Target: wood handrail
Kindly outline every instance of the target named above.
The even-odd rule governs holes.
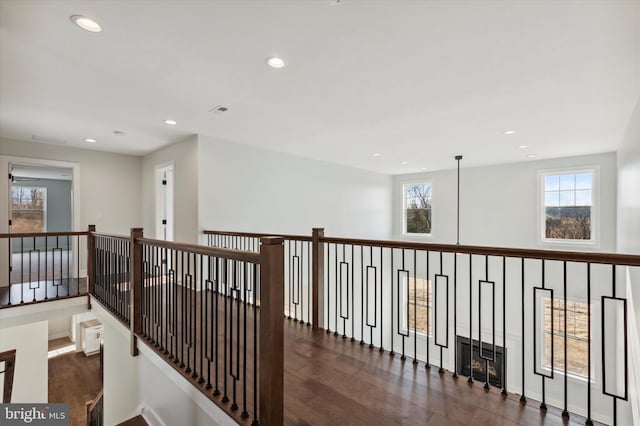
[[[311,241],[313,237],[304,235],[285,234],[273,233],[262,233],[240,232],[221,231],[213,230],[205,230],[202,232],[206,235],[238,236],[242,237],[259,238],[273,236],[281,237],[286,240],[305,241]]]
[[[135,238],[135,244],[142,244],[157,247],[180,250],[186,252],[228,259],[253,263],[260,263],[260,257],[259,253],[246,251],[242,251],[218,248],[193,244],[182,243],[178,243],[170,241],[158,240],[146,238]]]
[[[29,233],[0,233],[0,238],[19,238],[42,237],[68,236],[78,236],[87,235],[90,233],[87,231],[67,231],[63,232],[51,232]]]
[[[324,243],[371,246],[387,248],[408,249],[439,252],[448,252],[464,254],[487,255],[491,256],[564,261],[600,264],[612,264],[624,266],[640,266],[640,255],[609,253],[532,249],[508,248],[481,246],[446,244],[426,243],[408,242],[388,240],[377,240],[325,237],[319,240]]]

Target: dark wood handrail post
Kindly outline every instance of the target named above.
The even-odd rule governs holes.
[[[312,239],[312,326],[313,330],[318,330],[324,327],[324,319],[323,315],[324,311],[324,246],[320,239],[324,237],[324,228],[313,228]]]
[[[88,309],[91,309],[91,296],[94,292],[95,278],[95,237],[96,225],[88,225],[87,244],[87,301]]]
[[[142,333],[142,312],[141,308],[142,302],[142,289],[143,285],[142,262],[142,245],[135,240],[143,238],[143,228],[131,228],[130,247],[131,252],[130,257],[130,305],[131,352],[132,356],[138,356],[137,339],[137,335]]]
[[[280,237],[262,237],[260,251],[260,280],[259,355],[259,420],[261,425],[275,426],[283,424],[283,405],[284,323],[284,239]]]

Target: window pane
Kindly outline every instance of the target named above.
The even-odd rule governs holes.
[[[590,190],[577,190],[575,193],[575,204],[579,206],[591,206],[592,204],[592,191]]]
[[[11,189],[11,208],[12,232],[45,232],[45,220],[46,188],[38,187],[27,187],[14,185]]]
[[[431,234],[431,208],[432,186],[430,183],[424,183],[422,184],[413,184],[405,186],[405,229],[405,233],[424,234]]]
[[[545,206],[559,206],[559,191],[548,191],[546,192],[545,193]]]
[[[575,189],[575,175],[573,174],[567,174],[565,175],[560,175],[560,190],[571,190]]]
[[[545,176],[545,191],[558,190],[560,189],[559,182],[559,176],[555,175],[553,176]]]
[[[576,187],[576,189],[592,189],[592,174],[593,173],[590,172],[586,173],[580,173],[575,175]]]
[[[560,191],[560,206],[574,206],[575,204],[575,191]]]

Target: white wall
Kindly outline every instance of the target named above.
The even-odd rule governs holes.
[[[618,217],[617,247],[620,252],[636,254],[640,254],[640,100],[639,100],[632,115],[618,154],[618,197],[617,201]],[[630,377],[630,394],[633,402],[635,421],[640,421],[640,396],[638,395],[640,383],[640,334],[629,338],[631,362]],[[629,268],[627,276],[627,287],[628,295],[631,305],[629,309],[630,313],[635,313],[635,324],[629,328],[640,333],[640,268]]]
[[[13,327],[8,327],[2,320],[2,328],[0,328],[0,352],[15,349],[16,353],[14,379],[11,403],[48,403],[48,373],[47,320]]]
[[[90,224],[95,224],[98,231],[110,233],[128,233],[131,226],[139,226],[141,222],[141,170],[141,157],[116,154],[44,144],[0,139],[0,155],[73,162],[80,164],[80,230],[84,230]],[[6,231],[7,220],[0,220],[0,233]],[[0,190],[3,206],[8,198],[4,198],[7,186],[1,185],[5,190]],[[0,210],[0,219],[6,214],[5,208]]]
[[[609,252],[615,251],[616,229],[616,157],[614,153],[527,162],[475,168],[465,168],[462,160],[460,202],[460,244],[530,248],[547,248],[558,249],[562,247],[587,251],[596,249]],[[542,244],[539,237],[540,233],[539,213],[540,205],[538,172],[543,171],[588,166],[600,166],[599,209],[598,214],[600,230],[598,247],[585,246],[575,247]],[[394,176],[394,217],[393,228],[395,239],[410,239],[402,236],[402,186],[406,183],[428,181],[433,183],[433,234],[431,238],[410,238],[419,241],[456,244],[456,195],[457,175],[455,169],[414,174]]]
[[[199,203],[198,194],[198,175],[199,157],[197,137],[195,136],[160,149],[144,157],[142,161],[143,170],[142,174],[143,200],[143,224],[145,235],[155,239],[155,218],[156,201],[155,196],[156,187],[154,183],[156,167],[170,162],[174,162],[174,199],[175,207],[174,221],[175,225],[174,236],[174,241],[194,243],[198,241],[198,207]]]
[[[327,235],[376,238],[389,238],[391,229],[391,180],[390,176],[238,144],[221,141],[200,135],[198,139],[199,163],[198,213],[200,230],[204,229],[303,234],[310,235],[312,227],[324,227]]]

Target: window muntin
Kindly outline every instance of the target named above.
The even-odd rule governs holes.
[[[417,183],[415,184],[406,184],[403,188],[403,206],[404,226],[403,233],[411,235],[430,235],[432,232],[432,183]]]
[[[46,202],[47,188],[41,187],[11,186],[11,208],[12,232],[20,233],[46,232]]]
[[[588,333],[589,326],[588,303],[571,300],[567,300],[567,309],[566,313],[567,325],[567,373],[573,375],[586,378],[588,374],[588,350],[589,346]],[[551,369],[551,341],[553,337],[553,354],[554,360],[553,364],[554,370],[563,373],[565,364],[564,357],[564,299],[553,299],[553,322],[551,318],[551,298],[545,298],[543,306],[544,312],[544,338],[543,357],[544,367]]]
[[[543,212],[544,216],[543,225],[544,240],[559,241],[577,241],[590,242],[594,240],[593,221],[594,175],[593,171],[581,171],[577,172],[549,173],[543,176]]]

